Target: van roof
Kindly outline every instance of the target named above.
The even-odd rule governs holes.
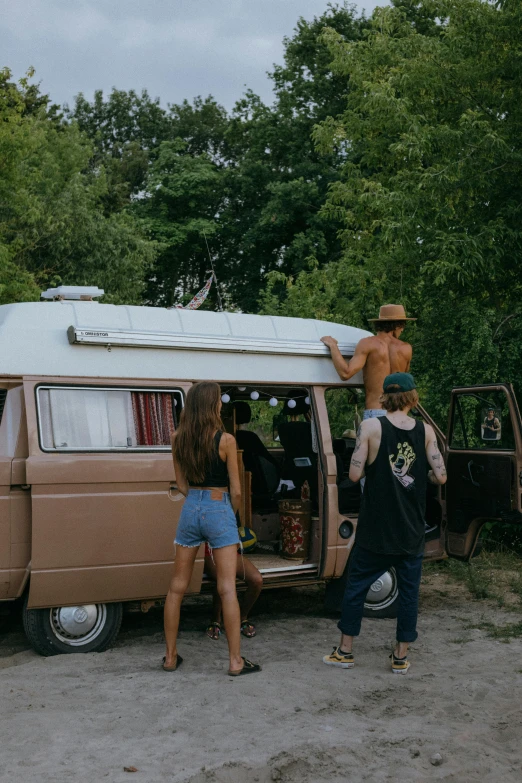
[[[319,340],[327,333],[338,339],[343,355],[352,355],[358,341],[371,333],[351,326],[309,319],[236,313],[103,304],[93,302],[60,301],[12,304],[0,306],[0,339],[4,376],[61,376],[85,378],[129,378],[232,381],[236,380],[293,383],[322,383],[339,382],[327,349]],[[349,383],[361,383],[361,377],[354,377]]]

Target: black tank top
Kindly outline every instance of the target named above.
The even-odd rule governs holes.
[[[366,467],[366,477],[356,534],[356,543],[364,548],[377,553],[410,556],[422,554],[424,546],[426,495],[428,465],[426,456],[424,423],[418,420],[412,430],[405,430],[394,426],[387,417],[378,417],[382,430],[380,447],[375,461]]]
[[[195,487],[223,487],[228,486],[229,482],[228,471],[226,462],[221,459],[219,453],[219,446],[222,435],[222,431],[217,431],[214,437],[214,447],[211,459],[206,471],[204,479],[201,483],[190,482],[190,486]]]

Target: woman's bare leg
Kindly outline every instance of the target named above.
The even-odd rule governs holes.
[[[240,615],[241,621],[247,620],[250,611],[255,603],[261,592],[263,584],[263,577],[257,568],[246,558],[237,556],[237,562],[236,577],[246,582],[247,588],[240,600]],[[221,622],[222,616],[221,600],[218,591],[214,587],[213,594],[212,621]],[[215,583],[217,580],[217,571],[215,566],[210,558],[205,558],[205,572]]]
[[[263,577],[257,568],[246,557],[240,558],[238,556],[237,573],[238,578],[245,579],[247,588],[242,597],[240,603],[240,611],[241,621],[247,620],[250,611],[255,603],[261,592],[263,584]]]
[[[205,559],[204,570],[206,575],[215,583],[213,587],[213,598],[212,617],[212,621],[221,622],[221,600],[217,591],[216,583],[217,581],[217,570],[212,558],[207,556]]]
[[[240,612],[236,589],[237,551],[237,543],[223,548],[214,549],[213,553],[217,574],[217,590],[221,599],[223,616],[229,650],[230,666],[230,671],[237,671],[244,667],[240,651]]]
[[[177,544],[174,565],[174,572],[166,599],[164,610],[164,628],[166,643],[166,658],[165,665],[170,666],[174,665],[177,659],[177,639],[179,624],[181,603],[191,578],[195,559],[199,547],[184,547]]]

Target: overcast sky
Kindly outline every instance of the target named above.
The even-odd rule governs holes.
[[[56,103],[72,102],[75,95],[81,91],[90,99],[95,89],[101,88],[107,93],[113,86],[125,90],[146,88],[153,97],[159,96],[164,104],[211,94],[229,109],[248,86],[266,100],[271,98],[271,84],[266,75],[273,63],[282,61],[282,38],[291,35],[299,16],[309,19],[321,14],[327,8],[327,0],[0,0],[0,67],[9,66],[17,79],[32,65],[43,88]],[[376,5],[384,5],[387,0],[361,0],[355,4],[369,14]]]

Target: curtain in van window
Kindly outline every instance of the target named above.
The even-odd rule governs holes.
[[[43,447],[53,449],[75,449],[130,448],[140,446],[169,446],[171,435],[176,427],[176,417],[173,394],[165,392],[136,392],[114,389],[107,390],[79,388],[73,389],[54,388],[39,390],[40,423]]]
[[[110,431],[108,420],[106,391],[75,389],[50,389],[49,393],[51,413],[51,420],[54,444],[55,448],[92,447],[110,447]]]
[[[135,430],[131,395],[130,391],[116,390],[107,391],[107,409],[110,432],[111,446],[120,448],[133,447],[137,446],[137,440]]]
[[[134,417],[135,433],[138,446],[166,446],[170,445],[171,436],[175,429],[176,424],[175,419],[173,394],[164,392],[132,392],[132,405]]]
[[[62,389],[60,388],[40,391],[40,408],[42,428],[43,444],[45,448],[123,448],[135,446],[136,441],[130,392],[114,390]]]

